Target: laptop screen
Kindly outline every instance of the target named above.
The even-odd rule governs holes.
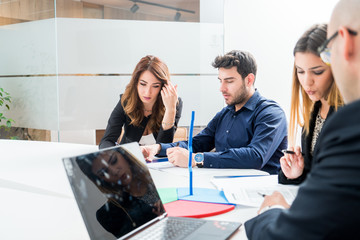
[[[164,214],[165,211],[145,162],[140,160],[126,148],[120,146],[93,153],[70,158],[64,159],[64,163],[72,188],[90,236],[93,239],[114,239],[119,238],[159,216]],[[136,148],[140,150],[137,144]]]

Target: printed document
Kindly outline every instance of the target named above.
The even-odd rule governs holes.
[[[268,195],[272,194],[274,191],[278,191],[283,194],[286,201],[291,204],[295,198],[298,190],[298,186],[292,185],[286,185],[278,184],[277,175],[271,175],[269,176],[248,177],[221,179],[217,178],[213,178],[211,181],[219,190],[223,190],[227,200],[231,203],[252,207],[260,207],[260,206],[264,199],[263,194]]]

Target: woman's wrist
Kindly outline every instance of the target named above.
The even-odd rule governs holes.
[[[162,125],[168,127],[169,126],[173,126],[174,124],[174,122],[164,122],[163,120]]]
[[[176,112],[174,111],[170,111],[172,110],[168,111],[166,110],[163,118],[161,124],[164,130],[165,129],[169,129],[174,126],[175,122],[175,118]]]
[[[174,107],[168,108],[165,107],[165,114],[172,115],[174,115],[175,117],[176,111],[176,104]]]

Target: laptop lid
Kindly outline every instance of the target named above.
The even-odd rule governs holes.
[[[131,143],[115,147],[102,150],[92,153],[63,159],[64,165],[74,194],[86,226],[91,239],[106,239],[110,240],[119,238],[138,228],[140,229],[159,219],[163,218],[166,214],[163,206],[140,149],[138,143]]]

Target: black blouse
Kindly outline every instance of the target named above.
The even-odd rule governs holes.
[[[128,143],[133,142],[139,142],[142,136],[148,122],[151,116],[145,117],[138,128],[130,123],[131,121],[129,117],[125,112],[121,103],[122,93],[120,99],[118,103],[109,118],[105,133],[99,145],[99,149],[115,146],[115,144],[122,132],[122,127],[124,127],[124,134],[121,140],[120,144]],[[181,115],[183,103],[179,96],[178,102],[176,109],[175,123],[173,127],[167,130],[163,130],[162,125],[159,130],[153,133],[156,143],[172,143],[177,126],[177,125]]]
[[[321,102],[319,101],[315,103],[314,108],[311,114],[309,130],[309,134],[307,136],[303,128],[301,139],[302,152],[304,157],[304,169],[302,175],[297,178],[293,179],[288,179],[282,171],[282,170],[279,171],[278,178],[279,183],[284,184],[300,184],[305,180],[308,173],[310,172],[312,164],[313,159],[313,155],[311,153],[311,146],[313,135],[313,133],[315,126],[316,117],[319,111],[321,106]],[[334,108],[330,107],[325,123],[326,125],[326,120],[327,122],[329,116],[334,112]],[[316,149],[316,145],[315,143],[315,147]]]

